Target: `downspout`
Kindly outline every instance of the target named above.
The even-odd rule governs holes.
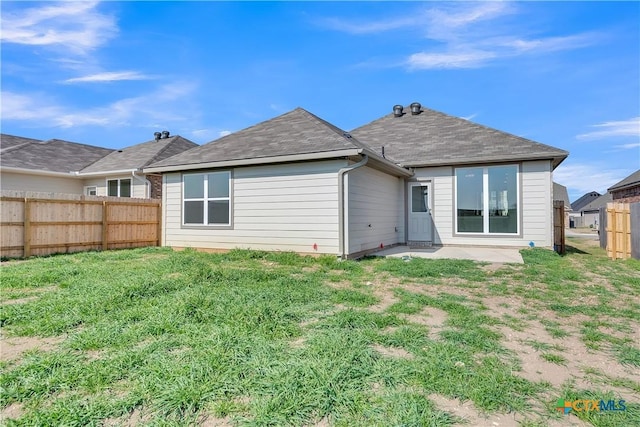
[[[363,154],[363,159],[359,162],[347,167],[343,168],[338,171],[338,181],[339,189],[338,187],[339,202],[339,247],[341,260],[346,258],[345,241],[345,222],[344,213],[345,209],[344,202],[344,177],[348,172],[366,165],[369,159],[367,155]]]
[[[142,178],[139,176],[135,174],[135,171],[131,171],[133,179],[137,179],[144,184],[145,184],[145,198],[151,198],[150,192],[151,186],[151,182],[146,178]]]

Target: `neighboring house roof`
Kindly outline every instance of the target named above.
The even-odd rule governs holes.
[[[601,207],[605,207],[608,203],[613,201],[612,195],[611,193],[607,193],[597,198],[581,208],[580,211],[584,213],[585,212],[590,212],[599,210]]]
[[[568,156],[568,152],[465,120],[423,107],[418,115],[412,115],[408,106],[403,115],[397,118],[392,113],[351,131],[352,135],[372,147],[379,154],[385,147],[385,155],[406,167],[445,165],[544,159],[552,159],[554,168]]]
[[[205,167],[226,166],[275,162],[283,159],[300,160],[307,160],[324,158],[353,156],[363,153],[369,155],[372,162],[385,167],[397,174],[410,175],[411,173],[386,160],[374,153],[365,145],[344,131],[301,108],[297,108],[284,114],[166,159],[149,165],[144,172],[193,169]]]
[[[104,172],[123,170],[138,170],[154,162],[162,160],[198,146],[197,144],[178,135],[172,137],[149,141],[122,149],[114,151],[81,170],[79,174],[94,174]]]
[[[67,173],[80,170],[113,151],[114,150],[83,144],[55,139],[45,141],[0,134],[0,144],[2,148],[0,161],[3,168],[11,168],[62,173]]]
[[[571,204],[571,207],[574,212],[578,212],[582,210],[582,208],[588,204],[592,201],[600,197],[601,195],[600,193],[594,191],[587,193],[582,196]]]
[[[564,186],[553,181],[553,200],[559,200],[564,202],[565,209],[571,209],[571,205],[569,199],[567,188]]]
[[[612,186],[608,190],[609,192],[614,191],[620,190],[631,187],[640,185],[640,170],[638,170]]]

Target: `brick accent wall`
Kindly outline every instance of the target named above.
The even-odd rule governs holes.
[[[619,190],[615,190],[611,191],[612,195],[613,202],[625,203],[629,203],[636,202],[640,201],[640,186],[635,186],[633,187],[627,188]]]
[[[151,185],[150,194],[150,198],[155,199],[160,199],[162,196],[162,175],[147,175],[146,178],[150,181]]]

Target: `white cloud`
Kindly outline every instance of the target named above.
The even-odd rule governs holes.
[[[219,132],[219,137],[222,137],[230,135],[232,132],[228,130],[224,130]]]
[[[144,80],[149,79],[152,77],[135,71],[117,71],[115,72],[106,72],[98,73],[80,77],[72,78],[65,80],[64,83],[76,83],[99,82],[108,82],[128,80]]]
[[[593,164],[583,163],[573,165],[561,164],[553,173],[553,180],[566,186],[572,194],[580,195],[592,191],[597,191],[604,194],[609,187],[618,182],[633,171],[612,167],[612,164]]]
[[[593,131],[582,134],[576,136],[577,139],[599,139],[615,137],[625,137],[629,136],[640,137],[640,117],[636,117],[627,120],[606,122],[590,126],[598,129]]]
[[[75,108],[59,104],[39,94],[26,95],[3,91],[1,95],[2,102],[1,111],[3,120],[30,121],[39,126],[51,126],[69,128],[91,125],[96,126],[127,126],[132,124],[141,125],[145,123],[172,123],[189,120],[186,104],[195,89],[195,85],[191,83],[174,83],[159,88],[154,92],[144,95],[118,100],[107,105],[88,109]],[[175,102],[182,99],[186,102]]]
[[[479,115],[479,113],[474,113],[470,115],[465,117],[460,117],[463,119],[469,121],[473,120],[473,119]]]
[[[79,54],[85,53],[101,45],[114,36],[118,31],[114,17],[101,13],[97,9],[98,2],[79,2],[48,3],[23,9],[3,10],[1,21],[2,29],[1,36],[2,42],[27,45],[50,46],[61,46]]]
[[[410,69],[441,69],[464,68],[475,68],[483,65],[490,59],[496,56],[491,52],[474,51],[476,52],[456,52],[434,53],[427,53],[423,52],[414,54],[410,56],[407,62]]]
[[[594,34],[576,34],[564,36],[531,38],[526,35],[526,29],[507,25],[502,18],[519,12],[517,5],[510,2],[455,3],[451,2],[424,10],[418,10],[404,17],[395,17],[384,20],[354,23],[350,21],[333,18],[322,21],[322,25],[334,30],[355,34],[381,33],[388,31],[406,31],[419,36],[413,39],[414,44],[422,35],[428,48],[410,55],[405,60],[395,64],[415,70],[476,68],[489,65],[498,60],[522,55],[543,54],[565,50],[575,49],[591,45],[598,37]]]
[[[627,144],[617,145],[615,146],[620,150],[625,150],[637,148],[640,148],[640,142],[635,142],[637,143],[631,143]]]

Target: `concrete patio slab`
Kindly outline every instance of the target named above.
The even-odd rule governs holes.
[[[501,248],[479,247],[456,247],[452,246],[423,248],[411,248],[408,246],[397,246],[395,247],[381,250],[372,254],[373,256],[394,257],[400,258],[405,257],[440,259],[464,259],[482,262],[497,263],[515,263],[524,264],[523,258],[519,252],[520,248]]]

